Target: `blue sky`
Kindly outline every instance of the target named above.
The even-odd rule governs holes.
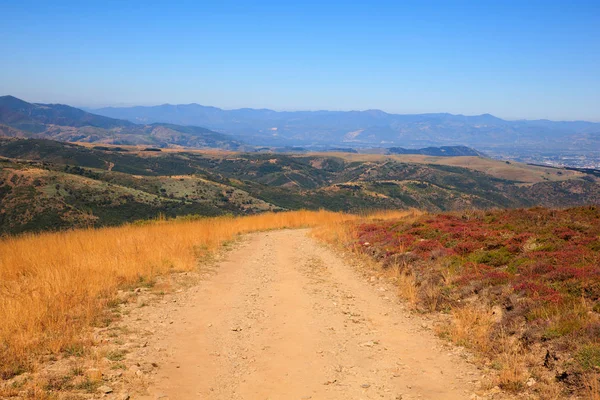
[[[445,112],[465,114],[489,113],[506,118],[582,119],[600,121],[600,1],[487,1],[371,1],[367,2],[335,1],[173,1],[49,1],[1,0],[0,5],[0,94],[11,94],[33,102],[58,102],[81,106],[196,103],[227,108],[250,107],[282,110],[317,109],[378,109],[399,113]]]

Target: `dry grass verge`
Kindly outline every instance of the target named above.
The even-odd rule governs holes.
[[[263,230],[338,225],[345,221],[367,218],[363,216],[323,211],[295,211],[280,213],[269,213],[244,217],[222,217],[191,220],[152,221],[113,228],[85,229],[54,233],[31,234],[0,239],[0,348],[0,379],[7,379],[33,368],[41,358],[61,353],[68,355],[81,355],[91,345],[87,327],[108,325],[105,310],[119,303],[118,289],[153,285],[156,277],[164,274],[195,270],[198,266],[198,262],[241,234]],[[404,213],[380,212],[369,217],[386,219],[400,216]]]
[[[6,379],[32,368],[40,356],[63,352],[75,354],[81,353],[87,345],[85,327],[104,324],[103,310],[117,302],[117,289],[135,285],[151,285],[156,276],[171,272],[194,270],[197,266],[199,258],[209,254],[238,235],[249,232],[272,229],[307,227],[323,224],[335,224],[360,217],[343,213],[298,211],[283,213],[271,213],[245,217],[224,217],[177,221],[157,221],[114,228],[92,229],[11,237],[0,239],[0,347],[0,378]]]

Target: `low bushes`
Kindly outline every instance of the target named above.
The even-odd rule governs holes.
[[[348,227],[351,246],[356,252],[373,257],[385,268],[397,268],[401,286],[411,286],[408,297],[421,312],[438,311],[451,312],[453,323],[440,332],[456,342],[472,348],[501,365],[499,384],[506,389],[519,390],[525,388],[522,368],[529,367],[530,374],[553,376],[550,380],[564,381],[566,390],[578,392],[595,386],[600,363],[600,207],[589,206],[562,210],[540,208],[496,211],[471,211],[422,216],[412,219],[355,224]],[[515,349],[520,349],[522,367],[517,368],[514,358]],[[544,357],[551,357],[555,362],[545,364]]]

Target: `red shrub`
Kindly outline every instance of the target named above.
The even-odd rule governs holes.
[[[555,270],[556,267],[545,261],[541,260],[529,265],[528,265],[526,269],[522,271],[523,275],[526,275],[534,278],[550,273]]]
[[[520,283],[513,285],[514,292],[520,292],[536,300],[544,302],[558,303],[562,301],[563,297],[558,291],[547,286],[543,284],[532,281],[525,281]]]
[[[482,247],[481,243],[473,241],[463,241],[459,243],[453,248],[456,253],[462,256],[469,254]]]
[[[493,285],[508,283],[512,278],[511,274],[510,274],[505,271],[492,270],[487,272],[483,275],[482,280],[488,284]]]
[[[559,238],[563,240],[569,240],[575,236],[579,233],[567,227],[558,227],[553,230],[553,233]]]
[[[552,210],[541,208],[493,211],[465,215],[449,214],[429,215],[411,224],[382,222],[362,225],[358,229],[359,243],[363,249],[369,248],[370,253],[389,257],[409,251],[420,258],[410,266],[416,269],[434,269],[449,263],[431,263],[429,259],[437,259],[457,255],[465,258],[455,257],[450,263],[461,263],[457,266],[460,271],[457,281],[458,285],[475,283],[479,286],[508,284],[521,296],[528,298],[533,302],[540,301],[559,302],[563,297],[582,296],[595,302],[600,293],[600,213],[597,208],[581,207],[568,210]],[[479,259],[471,255],[479,251],[503,258],[502,265],[509,265],[508,271],[493,268],[487,265],[466,262],[466,258]],[[532,246],[525,250],[525,245],[535,235],[537,250]],[[364,242],[369,242],[370,246],[364,246]],[[479,262],[490,262],[483,259]]]
[[[585,267],[561,267],[554,270],[548,275],[548,279],[560,281],[571,279],[583,280],[596,279],[600,279],[600,267],[596,266],[587,266]]]
[[[523,246],[528,239],[532,236],[532,234],[528,232],[524,232],[526,233],[520,233],[514,236],[507,241],[506,246],[508,250],[512,253],[517,253],[522,251]]]
[[[421,254],[425,254],[430,252],[435,249],[439,249],[443,248],[442,244],[439,241],[435,240],[421,240],[414,244],[413,248],[417,253]]]

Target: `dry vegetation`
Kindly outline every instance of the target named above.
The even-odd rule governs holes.
[[[438,330],[439,334],[478,353],[489,369],[497,371],[494,385],[516,392],[527,390],[541,398],[557,398],[566,393],[577,393],[591,399],[599,399],[600,341],[600,279],[598,267],[600,259],[600,216],[596,207],[587,207],[563,211],[542,209],[426,215],[417,211],[385,212],[364,216],[322,211],[312,212],[305,211],[263,214],[255,216],[151,221],[114,228],[92,229],[9,237],[0,240],[0,333],[0,379],[8,379],[23,372],[35,369],[38,362],[53,355],[82,353],[93,344],[90,338],[91,327],[110,324],[106,310],[119,302],[118,290],[153,284],[159,275],[194,270],[223,245],[242,233],[281,228],[316,227],[313,234],[320,239],[341,246],[372,265],[377,265],[397,283],[400,295],[419,312],[437,312],[444,316]]]
[[[309,153],[309,155],[316,156],[323,156],[338,157],[348,161],[356,162],[361,161],[377,162],[386,161],[392,161],[415,164],[431,164],[461,167],[485,173],[496,178],[516,181],[530,184],[548,181],[559,181],[577,178],[581,178],[586,175],[580,172],[559,168],[532,165],[516,162],[509,162],[488,158],[472,156],[453,156],[449,157],[418,155],[393,155],[371,154],[341,153]]]
[[[436,311],[441,318],[438,333],[457,344],[475,350],[489,370],[496,370],[496,380],[491,384],[512,392],[526,392],[540,398],[559,398],[572,395],[593,399],[599,398],[600,344],[600,210],[594,206],[563,210],[542,209],[469,212],[418,216],[397,221],[361,222],[327,226],[316,231],[316,235],[324,240],[353,250],[357,256],[373,261],[397,283],[400,293],[416,311],[423,313]]]
[[[352,162],[373,162],[392,161],[421,164],[432,164],[462,167],[485,173],[497,178],[532,184],[547,181],[559,181],[584,177],[583,173],[567,169],[526,164],[518,162],[507,162],[490,158],[471,156],[454,156],[448,157],[420,155],[405,155],[363,154],[338,152],[312,152],[298,156],[333,157],[339,158]],[[178,148],[161,149],[163,153],[194,153],[209,157],[219,158],[244,154],[236,151],[221,150]],[[160,156],[162,152],[146,152],[142,150],[148,146],[102,145],[108,148],[124,148],[137,155],[145,157],[153,157]],[[74,143],[89,148],[93,148],[98,144],[79,142]]]
[[[31,368],[36,356],[69,350],[82,345],[81,328],[98,323],[103,309],[114,300],[117,288],[144,283],[151,284],[157,274],[195,269],[199,258],[208,254],[239,234],[252,231],[290,227],[313,226],[321,222],[346,220],[353,216],[326,212],[305,212],[301,211],[236,218],[210,218],[191,221],[164,221],[113,228],[82,230],[5,238],[0,243],[0,320],[4,322],[0,326],[0,377],[6,378]]]
[[[0,378],[5,379],[32,369],[41,358],[52,354],[81,352],[90,344],[87,327],[106,325],[104,310],[118,302],[117,290],[142,285],[152,285],[156,277],[162,274],[196,269],[199,263],[225,243],[244,233],[271,229],[309,227],[324,224],[336,224],[361,217],[344,213],[298,211],[282,213],[270,213],[245,217],[222,217],[191,220],[154,221],[114,228],[92,229],[9,237],[0,240],[0,346]],[[402,213],[379,213],[378,217],[399,217]]]

